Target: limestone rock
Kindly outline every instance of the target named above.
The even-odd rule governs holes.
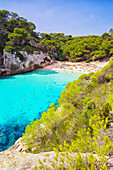
[[[14,54],[8,53],[9,52],[4,52],[3,59],[3,64],[4,68],[1,68],[0,66],[0,75],[11,75],[21,73],[23,73],[34,70],[36,68],[40,68],[41,66],[41,68],[47,65],[52,63],[53,61],[48,54],[49,53],[44,53],[41,51],[34,51],[34,53],[33,54],[29,54],[25,51],[19,51],[18,53],[14,52]]]

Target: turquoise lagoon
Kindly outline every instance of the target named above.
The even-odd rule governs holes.
[[[55,103],[57,104],[57,101],[60,96],[61,92],[65,87],[66,83],[77,79],[81,74],[79,73],[74,73],[62,71],[58,72],[51,70],[49,70],[39,69],[35,71],[30,73],[17,75],[0,79],[0,151],[6,150],[8,147],[12,146],[15,142],[24,132],[26,125],[30,123],[30,121],[38,119],[40,119],[41,115],[43,111],[47,110],[50,104]]]

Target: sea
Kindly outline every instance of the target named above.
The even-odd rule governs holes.
[[[65,89],[66,83],[77,79],[81,74],[82,73],[73,73],[70,71],[58,71],[43,69],[38,69],[34,71],[29,73],[24,74],[20,74],[12,76],[4,77],[0,79],[0,151],[3,151],[10,147],[14,144],[17,139],[19,139],[25,131],[25,127],[33,120],[40,119],[43,112],[47,110],[52,103],[58,104],[58,100],[63,89]]]

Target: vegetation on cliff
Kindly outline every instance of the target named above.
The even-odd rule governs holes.
[[[83,127],[86,129],[90,128],[89,125],[89,120],[92,116],[96,115],[101,117],[102,121],[103,120],[107,118],[109,120],[113,119],[113,116],[111,112],[113,108],[113,102],[112,104],[113,96],[113,61],[111,60],[109,64],[100,71],[99,71],[95,73],[83,74],[79,79],[69,83],[67,83],[66,88],[62,92],[58,101],[59,105],[58,106],[53,104],[49,106],[51,107],[47,110],[48,111],[43,113],[41,118],[39,119],[41,120],[32,121],[31,124],[26,127],[25,135],[24,133],[23,136],[27,144],[28,148],[29,151],[33,151],[30,149],[34,148],[34,152],[48,151],[61,144],[63,145],[64,140],[66,140],[66,142],[71,143],[71,139],[76,140],[77,136],[77,131],[81,129]]]
[[[96,159],[93,155],[95,152],[99,158],[98,164],[100,169],[107,169],[105,156],[110,154],[113,149],[113,144],[107,135],[109,134],[106,130],[110,125],[113,120],[113,60],[111,60],[108,65],[101,70],[95,73],[91,73],[82,75],[79,79],[71,83],[67,83],[66,87],[63,91],[58,101],[59,105],[52,104],[48,110],[42,114],[41,120],[32,121],[31,124],[26,127],[25,133],[23,136],[22,142],[27,145],[27,152],[37,153],[42,152],[54,150],[57,152],[63,151],[68,160],[67,164],[69,165],[68,169],[73,169],[76,165],[76,168],[81,169],[94,169]],[[21,50],[26,51],[29,53],[33,53],[34,50],[40,50],[44,52],[48,52],[50,56],[58,60],[80,61],[84,61],[89,62],[93,60],[98,60],[109,59],[113,54],[113,30],[111,29],[109,33],[105,33],[101,36],[85,36],[73,37],[70,35],[67,36],[62,33],[53,33],[49,34],[45,33],[35,33],[35,25],[24,18],[18,16],[18,14],[4,10],[0,10],[0,56],[4,55],[3,54],[3,50],[13,53],[16,52],[16,55],[20,56],[22,61],[23,59],[19,52]],[[84,156],[80,154],[80,152],[85,153],[89,152],[92,153],[84,163]],[[74,159],[76,159],[76,162],[67,154],[76,151],[78,154]],[[62,159],[60,164],[58,168],[64,168],[64,159]],[[53,168],[56,166],[54,162],[52,164]],[[56,156],[56,163],[58,159]]]
[[[48,154],[46,154],[46,158],[40,159],[38,161],[39,164],[38,168],[35,165],[35,169],[53,169],[58,170],[58,169],[75,170],[107,170],[111,167],[112,167],[108,161],[109,156],[110,152],[113,148],[113,144],[108,137],[109,136],[105,136],[105,133],[109,133],[104,129],[106,129],[106,125],[108,121],[102,120],[101,119],[99,116],[95,115],[96,116],[91,116],[91,118],[89,120],[89,124],[90,128],[86,129],[85,128],[81,128],[77,133],[77,139],[71,141],[71,144],[64,142],[63,147],[61,144],[57,150],[55,147],[54,151],[56,154],[53,158],[53,160],[48,159],[50,155]],[[47,158],[48,160],[49,163],[47,163]]]
[[[36,33],[34,32],[35,26],[32,22],[28,22],[25,18],[17,16],[19,15],[17,14],[12,12],[10,13],[9,11],[5,10],[0,10],[0,53],[3,54],[3,50],[5,47],[5,50],[9,52],[13,52],[19,50],[21,50],[26,47],[27,48],[29,49],[33,47],[32,46],[30,43],[30,40],[35,39],[35,35]]]
[[[29,53],[33,53],[34,50],[40,50],[44,52],[48,52],[51,57],[53,57],[58,60],[80,61],[85,61],[89,62],[92,60],[98,60],[109,59],[113,54],[113,29],[110,29],[109,33],[105,32],[100,36],[91,35],[87,36],[72,37],[71,35],[65,35],[62,33],[49,33],[51,34],[43,33],[38,33],[34,31],[36,27],[35,26],[32,22],[28,22],[26,18],[20,17],[16,13],[7,11],[8,10],[0,10],[0,53],[2,56],[3,52],[3,48],[5,51],[12,52],[12,53],[16,51],[23,50],[28,52]]]
[[[28,148],[27,151],[30,152],[35,153],[47,151],[50,151],[56,148],[60,151],[60,148],[65,148],[64,141],[68,144],[65,146],[70,148],[70,144],[73,148],[73,141],[76,149],[71,150],[77,151],[97,153],[97,151],[104,155],[104,150],[101,151],[102,148],[107,148],[106,152],[109,156],[112,144],[108,138],[108,133],[105,132],[106,126],[109,127],[112,120],[113,122],[113,112],[112,114],[113,106],[113,60],[111,60],[108,65],[101,70],[95,73],[83,74],[79,79],[74,81],[71,83],[67,83],[66,87],[63,91],[59,99],[59,105],[52,104],[48,110],[42,114],[41,120],[32,121],[31,124],[26,127],[25,134],[23,134],[23,143],[25,142]],[[95,142],[99,143],[97,149]],[[95,147],[89,146],[93,143]],[[77,144],[79,140],[79,145]],[[106,119],[108,120],[106,123]],[[67,151],[70,152],[70,150]]]

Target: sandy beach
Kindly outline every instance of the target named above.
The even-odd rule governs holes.
[[[101,70],[103,67],[107,65],[109,61],[101,61],[103,62],[98,61],[94,61],[89,63],[83,62],[73,62],[63,61],[65,62],[59,61],[57,61],[51,65],[46,66],[45,69],[48,69],[58,71],[70,71],[74,73],[75,72],[81,72],[85,73],[94,72]]]

